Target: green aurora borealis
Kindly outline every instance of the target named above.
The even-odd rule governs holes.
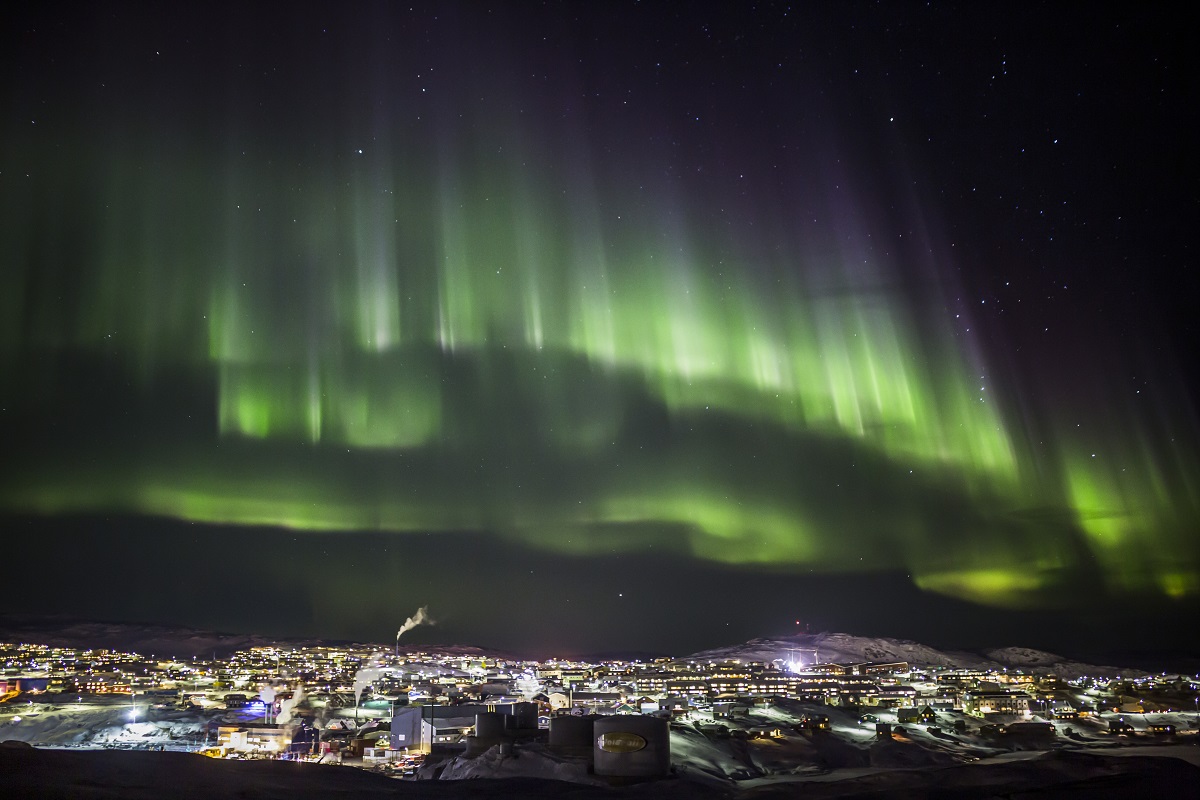
[[[107,86],[80,78],[34,125],[7,122],[0,188],[0,362],[8,462],[0,486],[0,507],[14,514],[140,514],[212,523],[329,531],[482,532],[540,550],[580,556],[657,551],[726,564],[829,573],[904,569],[919,588],[989,605],[1025,608],[1065,602],[1080,580],[1096,580],[1110,592],[1194,599],[1200,589],[1195,414],[1185,390],[1164,387],[1155,406],[1136,406],[1098,348],[1077,347],[1062,368],[1068,389],[1041,387],[1015,366],[1006,341],[970,331],[963,248],[952,248],[947,203],[916,188],[901,132],[864,132],[840,121],[829,97],[796,84],[789,162],[771,164],[775,128],[736,123],[738,107],[693,112],[726,115],[725,127],[703,128],[671,110],[693,106],[646,84],[634,111],[606,99],[584,102],[595,76],[565,68],[533,80],[520,48],[459,31],[459,45],[484,50],[470,69],[447,53],[335,45],[307,52],[294,84],[238,77],[234,56],[200,79],[185,57],[144,76],[114,52]],[[36,91],[10,97],[11,118],[38,116]],[[721,170],[687,169],[698,152],[710,155]],[[113,97],[136,74],[140,83],[123,101]]]

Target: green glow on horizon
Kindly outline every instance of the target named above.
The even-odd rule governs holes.
[[[1005,567],[973,569],[967,569],[944,573],[917,574],[913,579],[919,588],[986,604],[1016,607],[1034,605],[1029,599],[1040,589],[1047,585],[1045,578],[1027,567],[1018,564]]]
[[[1154,464],[1148,461],[1133,461],[1134,469],[1110,467],[1094,458],[1077,457],[1068,465],[1067,474],[1071,503],[1076,512],[1092,553],[1104,568],[1104,574],[1117,588],[1127,590],[1157,590],[1176,598],[1200,592],[1200,563],[1188,558],[1185,544],[1189,524],[1187,518],[1176,518],[1179,510],[1171,503],[1162,478]]]

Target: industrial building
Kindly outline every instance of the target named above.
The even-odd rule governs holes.
[[[465,739],[472,735],[481,736],[476,724],[483,720],[484,738],[501,738],[498,734],[512,738],[521,737],[520,731],[537,731],[537,704],[518,702],[509,704],[430,705],[397,708],[392,718],[389,742],[391,749],[429,752],[436,747],[466,746]]]

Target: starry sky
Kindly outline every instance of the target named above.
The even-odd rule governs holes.
[[[943,645],[1020,644],[1099,650],[1118,628],[1129,647],[1149,646],[1200,610],[1200,428],[1197,411],[1195,70],[1176,20],[1144,10],[936,3],[444,3],[196,5],[149,10],[89,5],[27,8],[4,26],[0,134],[0,506],[6,566],[0,609],[384,641],[421,604],[440,622],[411,636],[550,652],[679,651],[805,628],[912,637]]]

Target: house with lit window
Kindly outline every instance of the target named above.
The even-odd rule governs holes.
[[[238,725],[223,725],[217,729],[217,745],[225,750],[243,753],[255,753],[274,754],[286,752],[290,747],[295,730],[298,726],[294,724],[243,723]]]
[[[1031,698],[1027,693],[1018,691],[982,691],[980,692],[968,692],[963,695],[963,712],[980,717],[986,717],[994,715],[1007,715],[1030,716],[1029,706]]]

